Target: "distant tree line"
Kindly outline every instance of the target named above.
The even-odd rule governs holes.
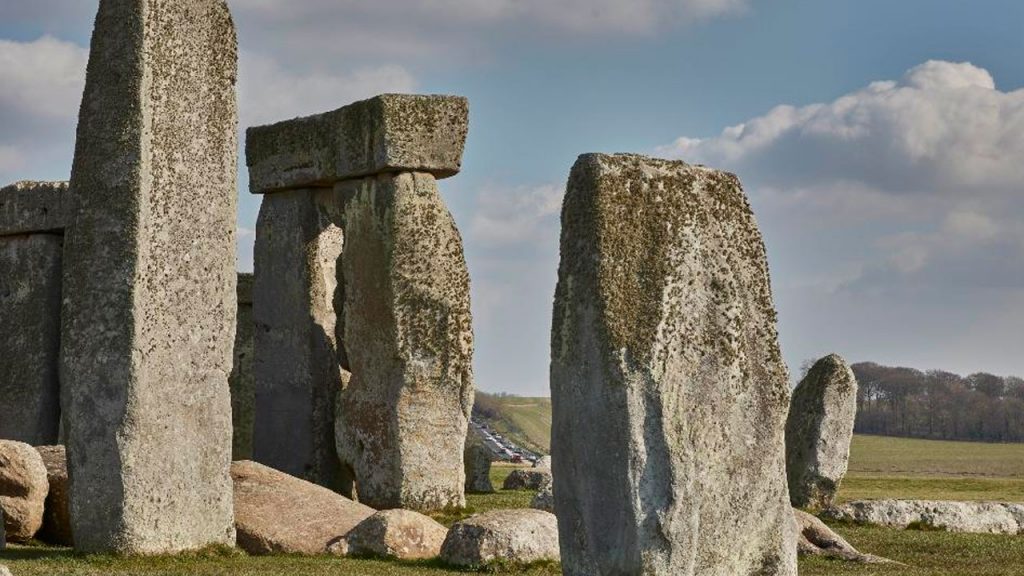
[[[858,410],[855,426],[856,433],[933,439],[993,442],[1024,442],[1024,379],[1017,377],[1002,377],[982,372],[965,376],[937,370],[925,371],[901,367],[888,367],[873,363],[862,363],[851,366],[858,380]]]

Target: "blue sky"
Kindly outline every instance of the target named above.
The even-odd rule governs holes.
[[[838,351],[852,361],[867,360],[965,372],[981,370],[1024,375],[1024,224],[1024,65],[1024,4],[1016,0],[631,0],[302,0],[228,0],[238,23],[241,49],[240,104],[243,126],[328,110],[386,90],[462,94],[471,98],[472,120],[463,173],[441,185],[464,236],[474,291],[477,384],[485,390],[546,395],[550,317],[557,262],[558,212],[563,184],[578,153],[628,151],[676,157],[737,172],[746,185],[768,244],[784,352],[794,372],[804,359]],[[0,180],[67,179],[95,0],[0,0]],[[258,199],[245,193],[242,171],[239,264],[248,270]]]

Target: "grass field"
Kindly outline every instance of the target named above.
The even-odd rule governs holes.
[[[487,419],[488,423],[499,433],[521,446],[542,453],[550,453],[550,434],[552,418],[551,402],[549,398],[533,398],[513,396],[503,396],[477,393],[477,404],[491,408],[498,416]]]
[[[851,469],[840,493],[840,499],[881,498],[972,499],[1024,501],[1024,445],[992,445],[953,443],[857,436],[851,451]],[[15,576],[93,575],[136,576],[246,576],[283,575],[306,576],[441,576],[467,573],[442,566],[439,562],[413,563],[295,556],[249,557],[236,551],[221,550],[186,556],[133,559],[122,559],[105,556],[80,556],[67,549],[14,547],[0,554],[0,563],[8,564]],[[931,531],[896,531],[881,528],[841,525],[834,527],[861,550],[903,562],[909,566],[854,565],[826,559],[801,560],[800,574],[804,576],[854,575],[859,576],[968,576],[1024,576],[1024,537],[956,534]],[[527,507],[533,495],[528,491],[512,492],[499,491],[496,495],[468,495],[468,510],[458,514],[436,516],[439,521],[448,525],[471,513],[501,508]],[[515,570],[494,571],[532,576],[553,576],[561,573],[557,566],[548,565]],[[512,467],[495,466],[491,472],[494,485],[499,488]]]

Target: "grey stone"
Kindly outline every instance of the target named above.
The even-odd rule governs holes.
[[[71,484],[72,524],[77,551],[134,554],[168,553],[234,542],[230,467],[232,422],[229,386],[236,313],[235,270],[237,139],[236,82],[237,48],[233,24],[225,0],[101,0],[94,30],[69,192],[75,214],[66,231],[66,253],[75,255],[65,263],[62,349],[62,398]]]
[[[547,455],[542,456],[535,461],[533,467],[536,468],[541,468],[550,469],[552,466],[552,461],[551,456]]]
[[[544,511],[528,509],[514,510],[496,510],[474,516],[455,524],[450,530],[441,550],[441,557],[444,562],[456,566],[478,568],[497,562],[519,565],[523,565],[544,561],[559,562],[558,524],[554,515]]]
[[[799,532],[798,543],[798,555],[803,556],[823,556],[851,562],[875,564],[880,563],[894,563],[887,559],[860,552],[843,538],[830,529],[827,525],[814,516],[798,509],[793,509]]]
[[[341,394],[337,428],[338,454],[354,469],[361,501],[379,508],[404,508],[423,512],[465,506],[463,452],[474,395],[472,368],[473,335],[470,308],[469,278],[460,235],[440,195],[434,177],[424,173],[403,173],[341,183],[334,190],[344,201],[344,248],[342,256],[344,287],[343,321],[339,321],[339,341],[344,342],[351,380]]]
[[[4,514],[2,506],[0,506],[0,551],[6,550],[6,530],[5,525]]]
[[[0,189],[0,236],[29,234],[43,232],[62,233],[67,221],[67,196],[68,184],[64,182],[44,182],[22,181]]]
[[[464,465],[466,477],[466,491],[472,493],[494,493],[494,488],[490,476],[493,452],[470,434],[467,438],[464,455]]]
[[[253,369],[254,347],[254,332],[255,322],[253,314],[253,275],[239,273],[237,279],[237,295],[238,301],[236,325],[233,368],[229,378],[232,408],[233,436],[232,460],[247,460],[252,459],[255,403],[255,383]]]
[[[70,516],[69,483],[65,447],[61,445],[36,447],[46,468],[49,490],[46,498],[43,525],[38,535],[39,539],[51,544],[69,547],[73,546],[73,540]]]
[[[0,507],[4,511],[3,525],[7,541],[24,543],[32,539],[42,526],[43,522],[45,502],[49,487],[46,468],[39,453],[28,444],[12,441],[0,440]]]
[[[929,528],[961,533],[1011,534],[1024,534],[1024,504],[999,502],[928,501],[907,500],[875,500],[850,502],[828,509],[823,516],[834,520],[902,529],[913,527]]]
[[[554,502],[553,482],[548,478],[540,487],[531,502],[531,508],[554,513],[555,509]]]
[[[9,570],[6,566],[2,565],[0,565],[0,576],[12,576],[11,572]]]
[[[334,555],[362,557],[368,556],[404,560],[415,560],[437,558],[449,530],[429,517],[413,511],[403,510],[387,510],[378,512],[362,522],[343,538],[329,547],[329,551]]]
[[[789,401],[788,374],[780,353],[764,245],[747,200],[735,176],[704,167],[631,155],[589,155],[580,157],[570,176],[562,214],[561,264],[554,308],[551,377],[553,413],[552,446],[556,514],[560,524],[563,573],[569,576],[598,574],[735,576],[796,575],[796,530],[785,483],[784,425]]]
[[[351,478],[339,462],[334,440],[335,405],[346,376],[342,373],[343,352],[337,344],[335,303],[338,282],[337,267],[343,244],[343,233],[335,222],[334,198],[332,190],[285,192],[264,197],[257,225],[255,253],[254,313],[256,330],[254,355],[255,390],[255,424],[253,454],[255,460],[279,470],[351,496]]]
[[[506,478],[503,484],[503,490],[539,490],[546,484],[552,482],[552,472],[550,469],[538,468],[530,469],[518,469],[511,472]]]
[[[791,504],[798,508],[823,509],[832,505],[848,466],[850,446],[852,440],[857,406],[857,384],[854,374],[843,358],[837,355],[830,355],[818,361],[794,390],[786,428],[787,474]]]
[[[57,442],[60,425],[60,393],[59,360],[61,336],[61,303],[63,236],[49,234],[34,234],[19,236],[0,236],[0,327],[0,356],[3,360],[0,377],[0,437],[32,444],[51,444]]]
[[[345,536],[354,528],[375,513],[373,509],[348,499],[328,489],[291,476],[254,462],[244,461],[232,463],[231,472],[234,483],[234,505],[238,547],[251,554],[258,555],[285,553],[310,555],[327,554],[329,546]]]
[[[352,104],[335,111],[267,126],[250,128],[247,132],[246,155],[250,176],[250,191],[258,194],[330,186],[339,181],[386,173],[411,172],[427,172],[440,179],[458,174],[468,129],[468,101],[461,97],[387,94]]]

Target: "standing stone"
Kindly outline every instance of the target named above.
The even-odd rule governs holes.
[[[0,358],[4,359],[0,375],[0,437],[36,445],[56,442],[59,433],[60,405],[59,360],[63,235],[66,219],[67,182],[20,182],[0,189],[0,326],[11,327],[0,332]]]
[[[464,463],[466,478],[466,491],[472,493],[494,493],[494,488],[490,476],[493,454],[490,449],[477,440],[470,434],[465,446]]]
[[[253,369],[254,335],[253,299],[252,295],[253,285],[253,275],[239,273],[237,279],[237,297],[238,301],[233,366],[229,379],[231,395],[233,432],[233,442],[232,459],[236,461],[252,459],[254,420],[255,388]]]
[[[255,309],[257,321],[255,459],[338,489],[334,474],[317,472],[341,468],[341,492],[350,491],[349,471],[356,477],[360,500],[376,507],[427,511],[464,505],[463,447],[473,396],[468,274],[458,231],[439,194],[435,180],[458,173],[468,127],[468,104],[464,97],[395,95],[380,96],[320,115],[248,129],[246,151],[252,193],[266,194],[257,227]],[[321,432],[333,423],[338,461],[325,453],[335,447]]]
[[[424,511],[465,507],[463,453],[473,401],[472,366],[472,332],[468,273],[460,234],[441,198],[434,177],[425,173],[400,173],[338,184],[335,191],[345,198],[345,246],[342,256],[345,301],[342,332],[352,377],[340,399],[338,451],[356,472],[360,500],[376,508],[403,508]]]
[[[70,188],[74,217],[67,232],[67,253],[75,256],[65,263],[62,351],[63,394],[75,545],[79,551],[133,554],[166,553],[234,542],[230,465],[232,424],[229,387],[236,308],[235,234],[236,224],[236,38],[225,0],[101,0],[91,47]]]
[[[559,519],[563,572],[569,576],[595,574],[737,576],[796,575],[796,533],[784,481],[784,422],[789,399],[786,368],[780,355],[764,245],[746,198],[735,176],[711,169],[632,155],[582,155],[571,173],[562,214],[561,265],[554,309],[551,376],[553,412],[552,448],[556,514]]]
[[[336,400],[343,384],[342,362],[336,341],[336,318],[337,264],[342,248],[343,234],[332,218],[332,191],[300,190],[269,195],[263,198],[257,225],[255,253],[254,315],[256,327],[255,346],[255,425],[253,451],[256,461],[296,477],[351,495],[351,479],[341,466],[334,443],[334,421]]]
[[[847,470],[856,414],[858,387],[854,373],[842,357],[833,354],[818,361],[794,390],[786,430],[787,473],[790,497],[793,506],[800,508],[825,509],[834,504],[836,494]]]

